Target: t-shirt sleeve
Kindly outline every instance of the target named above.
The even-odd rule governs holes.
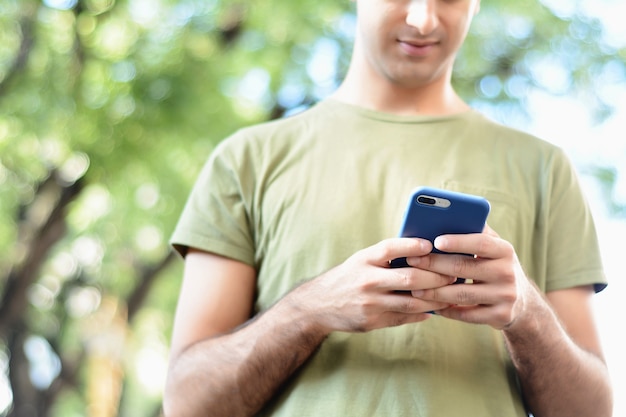
[[[546,197],[549,201],[547,217],[549,243],[547,256],[548,260],[547,281],[546,291],[550,291],[584,285],[593,285],[596,292],[603,290],[608,284],[605,276],[594,222],[590,208],[581,188],[575,169],[563,151],[559,149],[555,156],[554,171],[551,176],[551,183]]]
[[[173,247],[184,257],[190,247],[213,253],[240,261],[254,266],[254,241],[250,225],[249,205],[246,199],[244,183],[249,175],[245,166],[241,170],[242,161],[237,161],[227,145],[228,138],[214,150],[203,167],[194,185],[170,240]]]

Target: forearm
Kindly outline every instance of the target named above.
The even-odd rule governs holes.
[[[612,394],[606,365],[600,357],[579,347],[568,335],[553,311],[537,293],[529,302],[530,314],[518,318],[509,328],[504,330],[505,339],[514,364],[520,378],[524,397],[534,417],[548,416],[552,417],[565,416],[612,416]]]
[[[249,416],[255,414],[276,392],[284,381],[296,371],[318,347],[327,335],[298,315],[299,311],[291,307],[288,301],[283,300],[252,322],[232,333],[203,341],[194,345],[179,355],[172,363],[169,372],[164,401],[165,415],[178,417],[208,415],[215,416]]]
[[[425,312],[449,307],[447,303],[421,300],[395,293],[396,290],[408,291],[415,289],[440,287],[451,283],[451,277],[422,272],[416,268],[389,269],[389,259],[411,256],[422,256],[430,252],[432,246],[427,242],[411,239],[394,238],[386,240],[357,252],[340,265],[296,287],[272,307],[253,321],[227,334],[212,336],[217,332],[226,330],[211,330],[206,327],[222,322],[220,329],[231,329],[246,318],[250,310],[234,309],[238,319],[230,321],[224,318],[229,312],[204,307],[204,297],[197,297],[191,286],[183,289],[184,298],[189,304],[183,304],[183,313],[177,314],[178,331],[173,337],[176,341],[170,365],[164,398],[165,415],[169,417],[206,416],[245,416],[255,414],[274,396],[281,386],[312,354],[332,331],[361,332],[409,323],[421,322],[433,316]],[[223,280],[206,288],[209,292],[216,288],[226,296],[233,291],[222,291],[232,280],[227,277],[244,275],[252,284],[255,274],[247,267],[233,273],[233,263],[227,264],[220,258],[208,257],[208,262],[199,262],[191,267],[188,276],[198,289],[206,287],[203,271],[211,270]],[[215,301],[229,310],[228,305],[213,296]],[[231,297],[230,304],[238,302]],[[248,295],[252,299],[252,290]]]

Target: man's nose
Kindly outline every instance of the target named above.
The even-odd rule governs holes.
[[[414,27],[423,35],[427,35],[433,32],[438,25],[437,8],[437,0],[410,0],[407,12],[406,21],[407,24]]]

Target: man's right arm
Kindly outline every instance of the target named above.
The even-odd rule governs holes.
[[[180,417],[205,415],[218,416],[253,416],[272,398],[279,388],[319,346],[331,331],[357,332],[421,321],[431,317],[424,312],[445,308],[447,304],[423,301],[394,291],[438,287],[453,282],[454,278],[412,268],[388,268],[388,259],[409,256],[423,256],[430,252],[430,243],[414,239],[396,239],[384,241],[356,253],[342,264],[294,289],[269,309],[246,323],[251,314],[256,286],[256,273],[252,267],[234,260],[203,252],[191,251],[186,258],[184,279],[175,319],[169,370],[164,397],[164,415]]]
[[[170,364],[164,398],[164,415],[177,417],[207,415],[216,416],[244,416],[254,414],[271,396],[287,376],[291,375],[304,360],[309,357],[325,336],[313,329],[299,328],[285,321],[293,319],[293,314],[287,306],[278,305],[261,316],[241,326],[250,316],[254,297],[256,273],[250,266],[224,257],[197,251],[190,251],[186,256],[184,278],[177,309],[172,340]]]

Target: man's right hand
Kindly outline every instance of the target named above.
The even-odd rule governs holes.
[[[316,321],[321,331],[327,334],[333,331],[358,332],[422,321],[432,317],[428,312],[450,307],[448,303],[420,300],[409,295],[411,290],[439,288],[455,282],[456,277],[447,276],[411,267],[399,268],[389,268],[389,260],[401,257],[418,257],[428,255],[433,248],[428,240],[408,238],[391,238],[359,251],[338,266],[296,288],[280,302],[289,303],[290,307]]]
[[[252,311],[256,286],[256,273],[252,267],[234,260],[198,251],[190,251],[186,259],[185,275],[175,321],[170,364],[164,399],[165,415],[178,417],[204,415],[223,416],[248,416],[256,414],[281,386],[321,344],[327,335],[334,331],[361,332],[425,320],[432,316],[426,312],[449,307],[446,303],[421,300],[410,295],[410,290],[433,289],[453,283],[455,278],[411,267],[391,268],[388,261],[400,257],[418,257],[427,255],[432,249],[430,242],[420,239],[395,238],[382,241],[357,252],[340,265],[297,287],[266,311],[242,325],[249,318]]]

